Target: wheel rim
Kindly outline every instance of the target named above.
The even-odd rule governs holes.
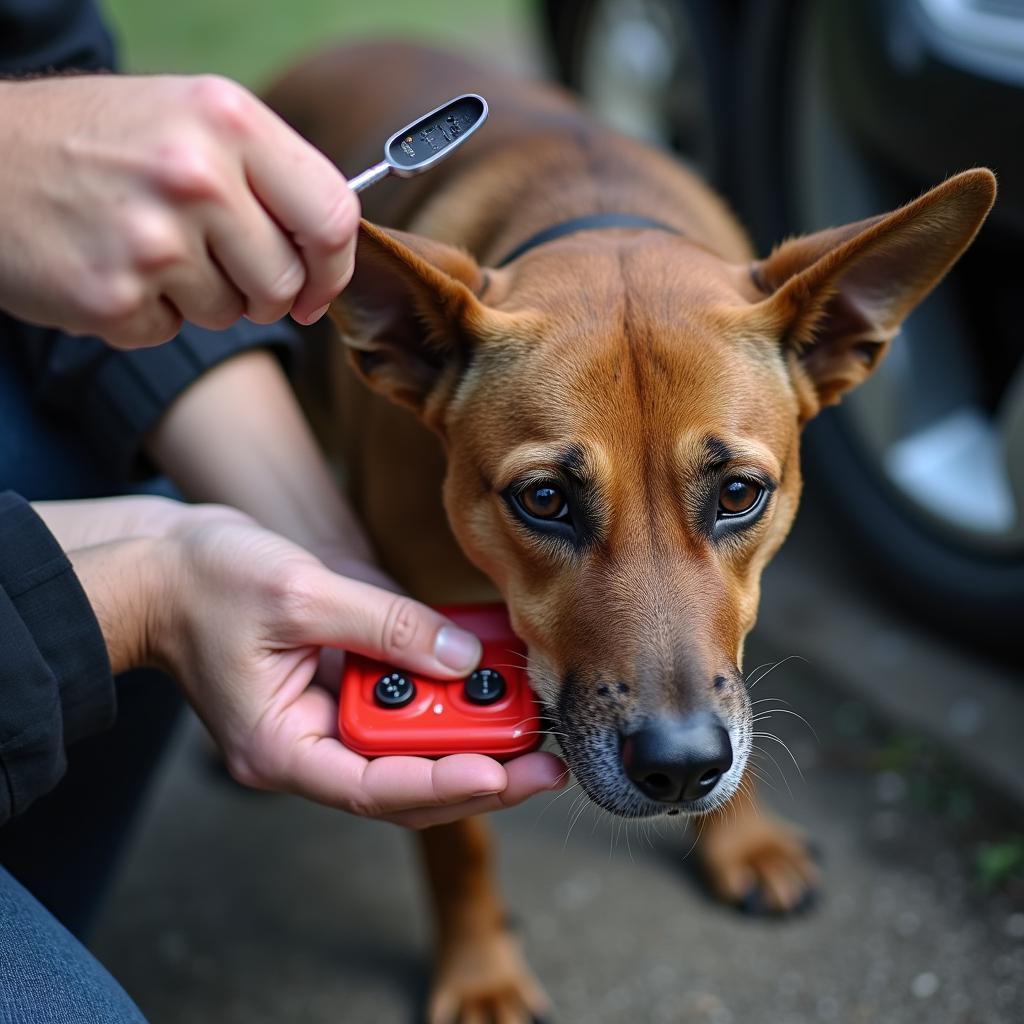
[[[1024,365],[1020,361],[993,408],[982,401],[979,377],[979,338],[973,337],[952,288],[944,283],[911,315],[874,376],[846,398],[837,413],[861,452],[898,500],[913,515],[953,543],[979,553],[1005,554],[1024,552]],[[907,198],[875,163],[869,162],[829,101],[821,20],[822,5],[809,5],[799,34],[791,93],[784,99],[795,112],[793,190],[789,197],[797,231],[808,231],[869,216],[900,204]]]

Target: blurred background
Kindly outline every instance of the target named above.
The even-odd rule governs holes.
[[[706,899],[685,855],[693,840],[678,827],[638,831],[555,797],[497,816],[504,887],[532,964],[554,999],[560,1021],[795,1024],[812,1021],[1013,1024],[1024,1019],[1024,377],[1020,274],[1024,261],[1024,4],[1021,0],[523,0],[350,3],[345,0],[177,0],[175,4],[106,0],[127,68],[143,71],[220,71],[258,89],[285,63],[334,40],[397,34],[431,39],[516,70],[561,80],[610,123],[693,162],[736,207],[762,252],[785,236],[889,210],[959,169],[985,163],[999,174],[1001,199],[973,249],[911,320],[873,381],[809,429],[805,451],[809,487],[797,530],[766,575],[761,618],[746,659],[774,667],[757,695],[785,699],[814,729],[781,712],[770,726],[793,752],[769,742],[762,758],[773,779],[768,801],[805,828],[822,853],[825,887],[817,907],[790,921],[749,920]],[[356,821],[289,799],[242,792],[210,771],[195,727],[182,731],[94,947],[152,1020],[409,1022],[419,1019],[429,968],[429,928],[412,843],[394,828]]]

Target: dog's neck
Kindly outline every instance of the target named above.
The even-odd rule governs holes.
[[[674,234],[681,234],[679,230],[660,221],[634,214],[617,212],[606,212],[577,217],[565,220],[536,232],[515,247],[495,264],[499,268],[505,266],[534,248],[577,232],[613,228],[640,228],[661,230]]]

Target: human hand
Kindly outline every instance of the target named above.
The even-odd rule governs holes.
[[[331,573],[312,555],[276,535],[239,520],[236,514],[218,522],[207,509],[204,519],[191,522],[186,515],[167,537],[124,540],[70,553],[103,628],[116,670],[143,663],[160,663],[176,677],[221,748],[231,774],[245,785],[292,792],[331,806],[413,827],[426,827],[515,804],[535,793],[560,786],[564,770],[560,760],[547,753],[531,753],[503,765],[483,755],[459,754],[434,761],[415,757],[388,757],[369,761],[344,747],[336,737],[336,696],[312,682],[322,647],[339,646],[445,679],[463,676],[479,659],[479,646],[441,616],[410,599]],[[124,637],[126,612],[135,623]]]
[[[264,350],[247,350],[212,368],[176,398],[146,440],[147,453],[191,501],[219,503],[243,510],[263,525],[314,554],[330,571],[397,593],[402,588],[375,563],[374,549],[363,527],[343,497],[276,357]],[[341,675],[345,654],[335,647],[323,649],[317,681],[338,680]],[[49,503],[57,508],[67,503]],[[69,513],[72,523],[79,518]]]
[[[0,306],[21,318],[79,333],[94,333],[123,348],[150,345],[172,338],[184,318],[211,329],[225,328],[243,315],[265,324],[288,313],[304,324],[317,319],[350,278],[360,205],[335,167],[244,88],[226,79],[208,75],[193,77],[74,76],[0,83],[0,136],[5,154],[0,173],[5,212],[0,260]]]

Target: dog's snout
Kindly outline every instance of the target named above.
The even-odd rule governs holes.
[[[628,778],[649,798],[660,802],[671,803],[694,801],[709,794],[732,765],[733,755],[729,734],[717,717],[708,715],[652,722],[626,737],[622,749],[622,764]]]

